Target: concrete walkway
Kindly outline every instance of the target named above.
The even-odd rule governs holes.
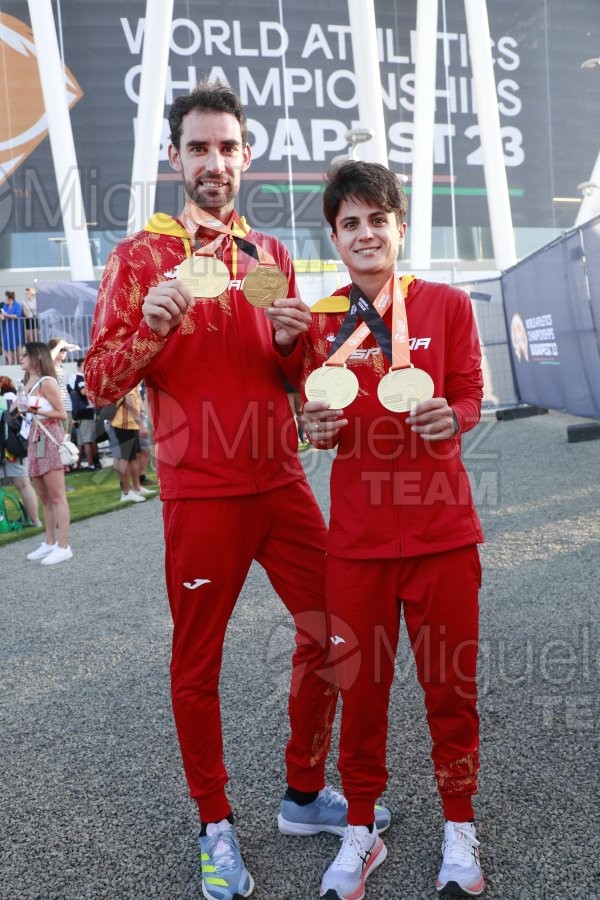
[[[171,627],[163,580],[160,502],[155,500],[72,526],[73,561],[47,570],[23,559],[38,539],[28,539],[1,549],[0,654],[0,895],[7,900],[106,900],[153,898],[180,900],[200,897],[195,806],[188,800],[170,709],[168,670]],[[466,442],[465,458],[472,476],[488,541],[483,549],[484,583],[481,598],[481,662],[482,772],[477,811],[488,900],[550,900],[600,897],[600,814],[599,810],[600,664],[598,601],[600,578],[600,443],[566,444],[567,415],[551,414],[513,422],[485,421]],[[246,860],[256,880],[255,900],[307,900],[317,898],[321,874],[340,846],[335,837],[283,838],[274,823],[284,785],[282,751],[287,735],[286,693],[292,637],[289,620],[259,567],[252,571],[230,627],[223,668],[222,699],[230,788]],[[434,897],[442,828],[431,765],[421,697],[404,639],[392,699],[389,750],[390,785],[384,799],[394,810],[395,821],[387,834],[388,860],[368,881],[366,900],[411,900]],[[303,453],[312,485],[325,510],[327,503],[328,455]],[[328,779],[339,785],[332,754]]]

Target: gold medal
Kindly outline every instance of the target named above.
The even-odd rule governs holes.
[[[359,386],[358,380],[354,373],[344,366],[337,365],[333,366],[324,364],[309,375],[305,385],[305,392],[308,400],[327,401],[331,409],[342,409],[351,404],[358,394]]]
[[[271,306],[274,301],[287,297],[289,288],[288,281],[284,273],[278,267],[259,264],[245,276],[242,285],[242,290],[248,302],[255,307],[267,308]]]
[[[391,370],[380,380],[377,391],[379,400],[386,409],[395,412],[408,412],[412,404],[433,397],[434,383],[428,373],[423,370],[410,366],[402,369]]]
[[[226,265],[220,260],[213,256],[193,255],[180,264],[177,270],[177,278],[183,282],[189,289],[195,298],[207,299],[219,297],[229,287],[230,274]]]

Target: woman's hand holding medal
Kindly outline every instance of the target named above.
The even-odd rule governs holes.
[[[342,418],[344,410],[336,409],[331,409],[327,402],[320,400],[310,400],[305,403],[302,412],[304,429],[312,444],[324,444],[333,446],[337,440],[340,429],[348,424],[348,419]]]
[[[446,440],[454,436],[458,430],[458,425],[452,409],[445,398],[435,397],[420,402],[413,405],[406,420],[407,425],[411,426],[411,430],[419,435],[423,440],[430,441]]]

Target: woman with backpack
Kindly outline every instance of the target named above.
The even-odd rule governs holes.
[[[64,437],[64,421],[67,417],[57,379],[54,364],[47,345],[40,342],[27,342],[21,355],[21,365],[27,376],[25,386],[29,413],[27,417],[30,425],[28,437],[28,470],[43,505],[46,532],[45,539],[38,548],[27,555],[27,560],[40,561],[42,565],[52,565],[71,559],[73,554],[68,543],[70,516],[65,487],[64,466],[59,455],[59,447]]]

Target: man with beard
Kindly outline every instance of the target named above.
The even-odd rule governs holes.
[[[284,378],[295,379],[302,350],[297,339],[310,325],[309,307],[299,301],[294,269],[285,247],[274,238],[252,230],[234,208],[242,174],[251,164],[245,113],[236,94],[227,85],[202,83],[191,93],[176,99],[170,112],[170,166],[182,177],[187,202],[177,218],[156,213],[142,232],[125,239],[111,252],[101,285],[85,372],[88,392],[99,406],[115,400],[144,379],[152,415],[164,520],[167,589],[174,623],[171,675],[173,709],[188,784],[199,809],[201,823],[202,889],[205,897],[220,900],[251,896],[254,884],[242,861],[225,788],[228,779],[224,763],[218,686],[225,630],[253,559],[259,562],[294,619],[297,631],[289,706],[291,736],[286,749],[287,791],[281,806],[280,828],[290,833],[313,834],[323,830],[343,834],[348,809],[344,798],[324,785],[324,770],[338,690],[318,673],[326,657],[323,585],[325,526],[297,455],[297,432],[286,395]],[[376,822],[381,829],[389,824],[389,812],[379,807]],[[262,307],[271,306],[269,322]]]

